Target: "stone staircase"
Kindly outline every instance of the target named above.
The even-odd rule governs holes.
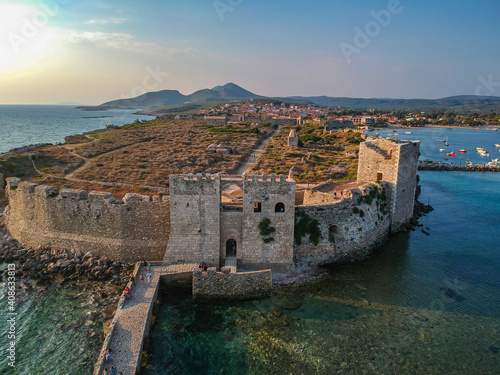
[[[230,268],[231,273],[236,273],[237,271],[237,261],[236,257],[227,257],[225,261],[225,266]]]

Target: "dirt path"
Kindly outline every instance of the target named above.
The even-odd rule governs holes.
[[[239,175],[241,175],[248,172],[253,165],[257,160],[266,146],[272,139],[281,129],[281,126],[278,126],[277,130],[269,137],[264,140],[254,151],[252,155],[248,160],[235,170],[234,174]]]

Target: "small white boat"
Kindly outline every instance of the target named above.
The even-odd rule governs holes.
[[[410,131],[406,132],[404,133],[406,134],[412,134],[412,132]],[[500,147],[500,146],[499,145],[499,147]]]
[[[393,135],[398,136],[399,134],[398,133],[394,133]]]
[[[495,146],[500,148],[500,144],[495,144]]]
[[[479,151],[477,152],[481,151],[485,151],[485,149],[481,147],[476,147],[476,151]]]
[[[499,159],[497,158],[493,159],[492,159],[491,163],[500,163]]]
[[[439,149],[440,152],[444,152],[446,150],[444,149]]]

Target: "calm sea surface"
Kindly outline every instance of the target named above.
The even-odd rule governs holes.
[[[305,286],[280,289],[269,299],[234,303],[195,303],[190,296],[166,290],[161,294],[161,303],[152,332],[145,374],[485,374],[498,374],[500,370],[500,224],[500,173],[420,172],[422,189],[421,201],[432,205],[436,209],[420,220],[427,235],[419,229],[391,237],[381,249],[365,262],[333,267],[318,281]],[[98,310],[79,287],[51,288],[41,293],[19,291],[17,355],[15,370],[8,368],[5,355],[0,356],[0,373],[27,374],[91,374],[90,364],[96,359],[102,341],[91,334],[102,335],[102,327],[94,326],[88,315]],[[473,130],[424,129],[412,132],[412,139],[422,139],[422,157],[429,158],[435,145],[430,141],[448,136],[450,147],[460,138],[467,150],[499,143],[498,133]],[[3,286],[0,290],[0,313],[7,311],[7,290]],[[2,349],[6,345],[7,323],[0,325]],[[37,139],[26,143],[41,142]]]
[[[487,163],[496,158],[500,158],[500,148],[496,147],[495,144],[500,144],[500,131],[481,130],[461,128],[454,129],[436,128],[425,128],[421,129],[400,129],[395,132],[392,130],[380,130],[367,132],[368,136],[379,132],[380,137],[388,137],[396,139],[415,140],[421,140],[421,160],[427,159],[460,165],[464,165],[466,161],[470,161],[475,164],[480,164]],[[476,147],[483,147],[489,154],[489,156],[482,156],[476,151]],[[458,154],[456,157],[450,157],[445,154],[453,152]],[[438,142],[438,140],[448,140],[448,146],[443,142]],[[463,149],[467,153],[457,153]],[[411,131],[411,135],[406,133]],[[439,151],[443,149],[446,151]]]
[[[135,119],[152,119],[148,116],[134,115],[137,110],[80,111],[73,106],[21,105],[0,105],[0,154],[17,147],[40,143],[53,143],[64,142],[64,136],[76,134],[103,128],[108,124],[121,125],[132,123]]]

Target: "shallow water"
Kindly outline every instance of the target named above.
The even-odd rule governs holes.
[[[497,374],[500,369],[500,310],[500,248],[497,241],[500,236],[500,227],[496,221],[500,214],[500,173],[421,172],[422,192],[421,201],[431,203],[435,210],[420,220],[429,236],[419,230],[392,236],[381,249],[366,262],[333,267],[319,280],[305,286],[279,289],[268,299],[235,303],[205,303],[192,301],[192,296],[164,293],[153,331],[146,374],[332,374],[386,373],[393,374]]]

